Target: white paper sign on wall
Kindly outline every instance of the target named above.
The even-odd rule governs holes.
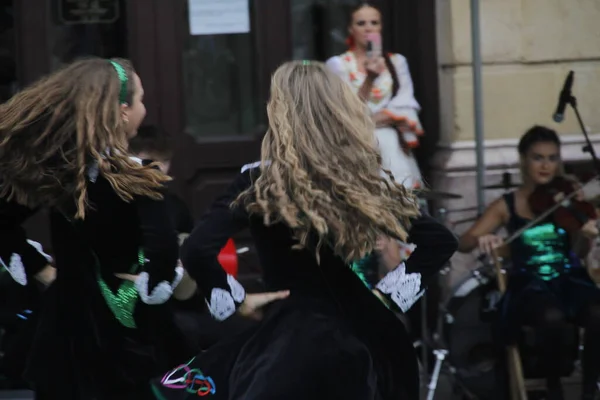
[[[234,34],[241,33],[246,33],[250,31],[250,23],[249,0],[189,0],[189,17],[190,35],[197,35]]]

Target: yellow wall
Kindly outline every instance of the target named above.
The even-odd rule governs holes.
[[[483,63],[483,99],[485,140],[517,138],[532,124],[544,124],[555,128],[562,134],[580,134],[574,115],[569,109],[562,124],[554,124],[551,120],[564,79],[569,70],[575,70],[574,93],[578,99],[581,113],[591,132],[600,132],[600,0],[480,0],[481,42]],[[474,140],[471,53],[470,0],[438,0],[438,33],[442,114],[442,144]]]
[[[584,141],[572,110],[567,111],[565,122],[558,124],[553,123],[552,118],[563,82],[569,70],[575,70],[573,93],[577,96],[583,118],[588,125],[592,140],[598,151],[600,142],[600,0],[480,0],[481,41],[483,62],[483,83],[485,184],[501,183],[503,172],[511,173],[513,182],[519,182],[517,140],[531,125],[541,124],[556,128],[561,135],[561,154],[564,160],[569,162],[590,160],[590,156],[581,151]],[[459,235],[470,227],[477,215],[476,160],[475,156],[470,25],[470,0],[437,0],[438,55],[440,66],[441,126],[441,139],[440,147],[431,161],[434,170],[432,184],[434,189],[461,194],[463,199],[443,201],[438,204],[448,210],[448,222]],[[472,269],[481,266],[474,254],[455,254],[447,284],[448,289],[469,275]],[[485,205],[502,195],[503,190],[484,190]]]

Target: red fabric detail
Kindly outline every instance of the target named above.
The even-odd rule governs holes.
[[[355,46],[355,43],[354,38],[350,35],[348,35],[345,41],[346,44],[351,51]]]
[[[218,255],[218,260],[221,265],[226,272],[232,276],[237,277],[238,273],[238,261],[237,250],[233,239],[229,239]]]

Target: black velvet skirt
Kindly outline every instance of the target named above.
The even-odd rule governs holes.
[[[31,339],[25,374],[26,379],[31,383],[39,398],[70,400],[115,400],[119,399],[140,400],[151,398],[149,382],[152,377],[169,366],[186,360],[194,353],[186,345],[186,340],[174,322],[171,303],[151,307],[138,301],[134,314],[137,328],[126,328],[118,322],[107,306],[94,280],[80,281],[75,284],[57,279],[45,292],[42,299],[42,306],[30,334]]]
[[[346,285],[337,298],[346,295],[346,301],[335,302],[325,298],[291,293],[291,297],[269,306],[260,324],[238,335],[222,341],[188,361],[164,373],[152,382],[153,392],[157,400],[181,400],[201,397],[232,400],[319,399],[374,400],[419,399],[419,385],[416,355],[403,325],[361,282],[357,280],[355,296],[351,299],[352,288]],[[348,305],[341,309],[340,304]]]

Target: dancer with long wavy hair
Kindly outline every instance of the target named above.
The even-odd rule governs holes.
[[[198,224],[182,248],[182,262],[204,295],[213,315],[222,320],[234,314],[261,314],[262,320],[258,326],[222,342],[188,362],[168,372],[154,382],[153,387],[157,399],[195,398],[200,395],[216,399],[418,399],[418,376],[416,355],[404,327],[389,308],[408,309],[423,292],[428,276],[437,272],[456,249],[457,243],[453,234],[429,217],[419,215],[416,199],[408,189],[380,175],[381,161],[373,133],[374,125],[364,104],[343,81],[321,63],[308,61],[284,63],[273,75],[268,106],[269,127],[262,144],[261,161],[244,167],[225,194],[220,197]],[[228,238],[245,227],[250,229],[262,266],[265,286],[274,293],[247,295],[237,281],[219,266],[216,255]],[[348,265],[372,251],[382,234],[415,243],[417,247],[409,259],[390,273],[371,291]]]
[[[164,184],[170,179],[157,168],[146,166],[128,155],[128,139],[134,136],[145,114],[142,84],[129,61],[121,59],[87,59],[68,65],[26,88],[0,107],[0,266],[5,268],[20,285],[31,285],[40,282],[48,287],[44,294],[43,307],[39,314],[26,372],[27,379],[35,385],[37,399],[85,400],[147,399],[150,395],[148,381],[159,370],[187,356],[166,304],[183,272],[178,265],[178,242],[163,200]],[[49,265],[49,259],[28,242],[21,224],[40,208],[49,208],[54,266]],[[118,278],[115,273],[139,273],[136,284]],[[167,349],[169,341],[178,345]]]

